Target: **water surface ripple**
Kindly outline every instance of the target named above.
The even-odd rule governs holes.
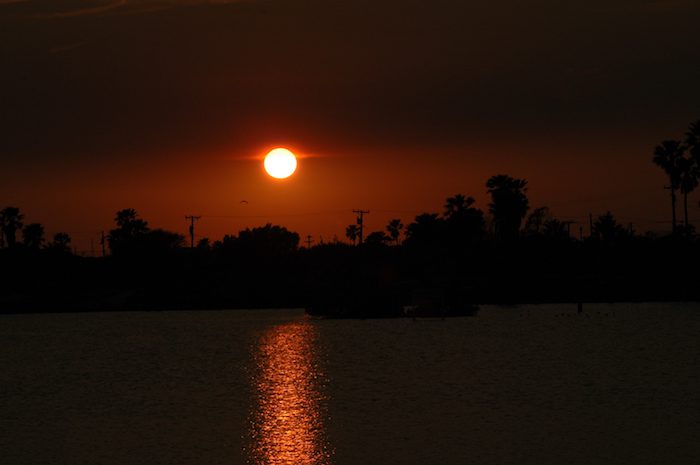
[[[585,305],[581,315],[574,305],[483,307],[477,317],[443,320],[312,320],[297,311],[146,312],[10,315],[0,317],[0,463],[28,465],[214,465],[350,465],[371,464],[394,465],[560,465],[700,464],[700,304],[650,304]]]

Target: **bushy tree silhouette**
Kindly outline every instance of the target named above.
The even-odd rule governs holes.
[[[64,252],[70,252],[70,247],[71,239],[69,235],[65,233],[60,232],[55,234],[52,241],[49,245],[48,248],[59,251]]]
[[[445,219],[440,218],[436,213],[426,213],[416,216],[415,220],[406,227],[406,239],[405,244],[410,247],[434,247],[443,239]]]
[[[374,231],[367,235],[364,242],[370,245],[386,245],[391,239],[387,234],[382,231]]]
[[[158,229],[149,230],[140,236],[137,237],[136,242],[139,252],[143,254],[163,254],[184,246],[185,244],[185,236],[181,234],[158,228]]]
[[[527,181],[523,179],[519,179],[513,178],[507,175],[497,175],[490,178],[486,184],[487,190],[490,195],[492,200],[489,206],[489,211],[493,216],[495,233],[497,237],[503,240],[511,240],[517,238],[520,228],[521,223],[529,208],[529,202],[526,195],[527,189]]]
[[[289,254],[297,250],[299,244],[300,238],[298,233],[289,231],[284,227],[279,226],[268,223],[264,226],[240,231],[236,240],[238,247],[246,251],[246,253],[263,257],[270,256],[277,256]]]
[[[41,224],[37,223],[32,223],[27,225],[22,229],[23,243],[25,247],[36,250],[40,249],[44,242],[44,228]]]
[[[605,242],[613,242],[622,239],[627,239],[630,235],[629,231],[622,226],[618,224],[612,213],[608,211],[604,214],[599,216],[594,223],[593,228],[594,235],[601,240]]]
[[[115,222],[120,230],[122,230],[126,236],[134,237],[144,233],[149,230],[147,222],[139,218],[136,210],[131,208],[118,211],[115,218]]]

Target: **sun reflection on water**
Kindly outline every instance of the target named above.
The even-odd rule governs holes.
[[[324,417],[322,406],[323,396],[321,388],[322,374],[317,360],[315,342],[315,327],[307,321],[282,325],[271,328],[261,339],[255,353],[256,373],[253,379],[255,403],[251,426],[251,461],[258,465],[280,465],[285,464],[308,465],[330,465],[330,453],[324,437],[323,423]]]

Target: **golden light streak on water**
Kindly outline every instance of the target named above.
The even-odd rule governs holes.
[[[322,382],[323,377],[318,363],[315,344],[316,337],[314,325],[306,322],[284,324],[272,328],[261,338],[255,354],[256,372],[253,378],[255,405],[252,417],[250,459],[255,465],[330,465],[330,453],[324,437],[324,420]]]

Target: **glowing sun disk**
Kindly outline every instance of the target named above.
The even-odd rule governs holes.
[[[267,173],[271,176],[278,179],[283,179],[292,175],[295,171],[297,167],[297,160],[295,155],[287,149],[283,148],[277,148],[272,150],[265,156],[264,163],[264,167]]]

